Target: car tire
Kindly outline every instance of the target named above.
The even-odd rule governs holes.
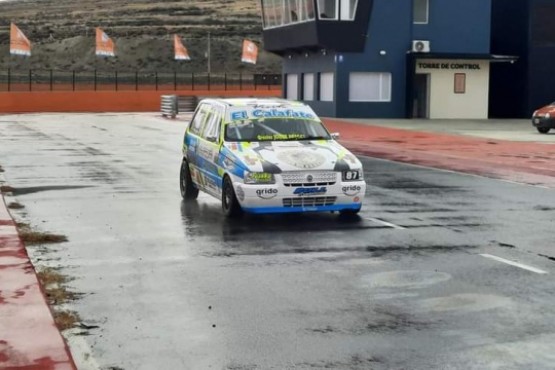
[[[242,209],[238,201],[233,188],[233,185],[229,176],[225,176],[223,181],[222,192],[222,209],[225,216],[230,218],[240,216],[242,213]]]
[[[180,173],[180,186],[181,196],[186,200],[192,200],[197,198],[199,193],[199,189],[193,184],[188,163],[185,159],[182,162]]]
[[[347,209],[339,211],[340,215],[351,216],[357,215],[361,210],[361,207],[360,207],[356,209]]]
[[[550,128],[544,128],[538,127],[537,129],[539,133],[543,134],[547,134],[550,130]]]

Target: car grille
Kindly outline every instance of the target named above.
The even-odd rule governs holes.
[[[326,206],[330,206],[335,204],[337,197],[299,197],[295,198],[283,198],[283,207],[303,207]]]
[[[292,187],[307,186],[321,186],[334,185],[337,180],[337,172],[331,171],[322,171],[318,172],[285,172],[281,174],[283,183],[286,186]]]

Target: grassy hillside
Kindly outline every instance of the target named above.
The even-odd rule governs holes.
[[[261,25],[258,0],[35,0],[0,1],[0,69],[17,68],[79,70],[102,69],[135,70],[173,70],[203,72],[207,71],[207,34],[211,33],[211,71],[280,72],[280,59],[274,55],[261,51],[258,66],[245,65],[240,62],[242,38],[254,39],[261,47]],[[9,25],[13,20],[33,43],[33,54],[31,58],[9,56]],[[99,58],[94,55],[94,30],[99,25],[116,43],[116,58]],[[173,60],[172,36],[175,32],[183,38],[193,60],[189,62],[177,62]]]

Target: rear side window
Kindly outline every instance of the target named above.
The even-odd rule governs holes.
[[[190,127],[189,132],[196,135],[200,135],[204,121],[208,112],[208,105],[206,104],[202,104],[197,110],[192,120]]]
[[[222,114],[220,108],[213,108],[207,115],[206,122],[201,136],[205,139],[212,142],[219,142],[220,130],[221,126]]]

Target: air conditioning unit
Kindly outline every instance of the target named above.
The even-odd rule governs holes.
[[[429,53],[430,51],[430,41],[424,40],[413,40],[412,43],[412,52],[419,53]]]

